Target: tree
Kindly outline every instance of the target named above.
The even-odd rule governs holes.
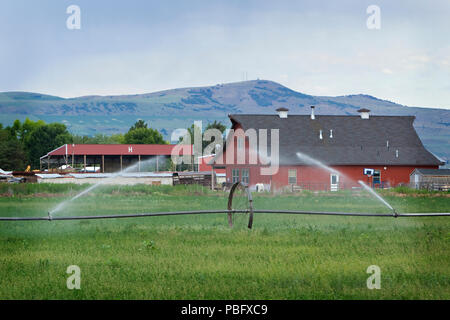
[[[144,120],[140,119],[129,129],[131,130],[140,129],[138,128],[143,128],[147,129],[148,128],[147,125]]]
[[[129,130],[124,136],[124,142],[128,144],[167,144],[163,137],[161,133],[156,130],[157,129],[148,128],[146,123],[142,120],[138,120]]]
[[[150,128],[138,128],[133,130],[129,130],[124,136],[124,140],[126,144],[167,144],[163,137],[157,130]]]
[[[36,127],[30,133],[26,135],[24,142],[25,147],[28,153],[28,159],[33,168],[39,167],[39,158],[47,153],[52,150],[57,148],[64,144],[68,143],[72,143],[73,139],[71,134],[67,130],[66,125],[59,123],[51,123]]]
[[[31,120],[27,117],[23,123],[23,125],[18,119],[14,121],[12,127],[9,127],[11,131],[11,134],[15,136],[22,142],[24,142],[28,135],[34,130],[42,126],[46,125],[46,123],[42,120],[35,121]]]
[[[215,140],[209,141],[204,140],[204,133],[200,132],[200,128],[194,124],[192,124],[191,127],[187,128],[187,131],[189,135],[190,139],[190,142],[193,146],[194,142],[195,134],[200,134],[202,141],[202,152],[210,143],[215,142]],[[209,123],[206,128],[205,131],[211,129],[216,129],[218,130],[224,135],[226,128],[226,126],[220,122],[217,122],[216,119],[213,123]],[[183,141],[189,141],[189,138],[185,137],[180,137],[180,143],[184,138],[185,140]],[[224,143],[219,143],[220,141],[216,143],[221,145]],[[222,138],[224,141],[224,136]]]
[[[38,155],[36,160],[35,155],[31,155],[26,142],[34,131],[41,127],[46,126],[45,122],[41,120],[33,121],[27,118],[22,124],[19,120],[15,120],[12,126],[9,126],[4,129],[8,133],[7,137],[2,137],[4,153],[3,163],[9,163],[9,166],[15,166],[14,170],[18,170],[18,168],[23,168],[25,165],[30,164],[34,161],[35,167],[39,163],[38,158],[43,155]],[[9,160],[5,158],[9,156]]]
[[[214,120],[214,122],[207,125],[206,130],[211,129],[217,129],[223,133],[225,132],[226,128],[226,126],[219,121]]]
[[[214,139],[211,141],[203,141],[203,145],[202,143],[203,151],[210,143],[215,142],[216,142],[216,145],[220,145],[221,146],[217,149],[221,149],[223,145],[225,138],[224,133],[225,135],[226,126],[219,121],[218,123],[216,120],[212,123],[209,123],[206,128],[206,130],[212,129],[216,129],[220,131],[222,134],[222,141],[215,141],[215,139]]]
[[[180,143],[183,139],[185,142],[189,142],[190,140],[190,144],[194,144],[195,135],[200,135],[202,140],[203,140],[203,134],[200,129],[200,127],[199,127],[194,124],[192,124],[191,127],[187,128],[187,132],[186,136],[182,137],[180,137]]]
[[[121,144],[125,143],[123,134],[114,134],[110,136],[103,134],[98,133],[93,136],[93,137],[85,135],[86,136],[77,135],[73,135],[73,142],[71,143],[78,144]]]
[[[25,152],[21,143],[16,136],[12,135],[10,129],[3,129],[0,123],[0,168],[4,170],[23,170],[25,166],[25,161],[27,157]]]

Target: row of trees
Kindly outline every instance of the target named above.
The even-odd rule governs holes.
[[[27,118],[23,123],[17,119],[12,126],[3,127],[0,123],[0,168],[4,170],[24,170],[29,164],[33,170],[39,167],[39,158],[51,151],[67,143],[82,144],[167,144],[160,132],[155,129],[151,128],[142,120],[137,121],[125,134],[117,134],[109,135],[99,134],[91,136],[72,135],[64,124],[58,123],[50,123],[48,124],[41,120],[33,121]],[[222,133],[227,128],[219,122],[214,121],[208,125],[206,129],[213,128],[219,129]],[[195,129],[193,125],[187,130],[193,133]]]
[[[156,130],[148,127],[147,123],[142,120],[138,120],[129,130],[126,134],[115,134],[111,135],[97,134],[93,136],[89,136],[73,135],[73,143],[78,144],[167,144],[162,135]]]
[[[35,167],[39,167],[39,157],[61,145],[66,143],[70,143],[72,137],[64,124],[56,123],[46,124],[43,120],[33,121],[27,118],[22,124],[18,119],[12,125],[5,128],[0,124],[0,168],[7,170],[22,170],[28,165]]]

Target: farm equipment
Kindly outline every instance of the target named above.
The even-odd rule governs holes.
[[[247,185],[237,181],[231,188],[228,197],[228,205],[226,210],[210,210],[188,211],[158,212],[131,214],[100,215],[88,216],[52,216],[50,211],[47,216],[39,217],[0,217],[0,221],[47,221],[70,220],[114,219],[123,218],[153,217],[158,216],[190,215],[199,214],[211,214],[226,213],[229,226],[233,227],[240,224],[248,218],[247,226],[250,230],[253,226],[254,214],[264,213],[269,214],[321,215],[344,216],[377,217],[392,217],[396,218],[407,217],[425,217],[450,216],[450,213],[397,213],[394,208],[391,213],[344,212],[314,211],[273,210],[254,210],[252,195]]]

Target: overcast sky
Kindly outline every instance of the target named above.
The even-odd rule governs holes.
[[[421,1],[363,1],[286,1],[244,0],[134,1],[50,0],[44,1],[2,0],[0,4],[0,91],[31,91],[67,97],[98,94],[103,95],[147,93],[166,89],[242,81],[246,72],[248,80],[258,78],[276,81],[294,90],[313,95],[341,95],[363,93],[411,106],[440,107],[450,109],[450,0]],[[81,8],[81,30],[70,30],[66,27],[67,7],[74,4]],[[381,29],[368,29],[366,21],[370,14],[366,13],[367,7],[373,4],[381,8]]]

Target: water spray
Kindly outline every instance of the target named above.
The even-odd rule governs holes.
[[[379,200],[386,206],[394,213],[394,217],[397,217],[397,214],[394,208],[385,200],[377,193],[371,188],[362,181],[360,180],[357,182],[366,190],[373,195]]]
[[[339,212],[317,211],[304,211],[282,210],[253,210],[253,204],[252,197],[247,185],[237,182],[231,188],[235,191],[229,193],[228,210],[210,210],[188,211],[160,212],[129,214],[83,216],[60,216],[53,217],[50,210],[45,217],[0,217],[0,221],[27,221],[80,220],[108,219],[131,218],[184,215],[207,214],[228,214],[230,227],[234,225],[233,214],[244,214],[249,216],[248,227],[251,230],[255,213],[276,214],[311,215],[349,216],[370,217],[437,217],[450,216],[450,212],[444,213],[399,213],[386,203],[388,207],[392,209],[393,214],[360,212]],[[242,199],[245,200],[242,204],[242,210],[235,205]],[[244,203],[247,200],[247,204]]]
[[[49,212],[49,220],[53,220],[52,219],[51,215],[63,209],[66,205],[83,196],[89,193],[100,186],[116,178],[122,174],[129,172],[135,169],[139,166],[142,166],[153,163],[157,160],[158,156],[156,158],[152,158],[148,160],[140,162],[128,167],[124,170],[117,171],[107,178],[96,183],[76,194],[76,195],[69,199],[60,203],[54,208]]]
[[[298,158],[311,165],[313,165],[321,168],[333,174],[340,175],[338,176],[346,177],[344,174],[337,170],[326,165],[320,161],[300,152],[297,152],[296,154]],[[387,207],[394,213],[394,217],[397,217],[398,215],[393,207],[377,193],[370,187],[360,180],[358,180],[358,183],[367,191]]]

